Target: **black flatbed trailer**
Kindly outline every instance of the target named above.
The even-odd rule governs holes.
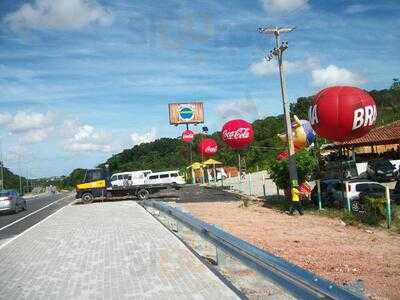
[[[81,198],[84,203],[90,203],[96,200],[113,200],[132,199],[136,198],[139,200],[145,200],[149,198],[149,196],[158,192],[165,189],[178,189],[181,187],[176,184],[143,184],[143,185],[121,186],[123,187],[117,186],[109,187],[104,189],[88,190],[77,191],[76,196],[77,199]]]
[[[149,195],[156,193],[162,190],[171,188],[178,189],[180,187],[176,184],[145,184],[143,185],[126,186],[120,187],[115,187],[107,188],[107,192],[110,193],[111,198],[115,197],[134,196],[138,198],[139,200],[143,200],[147,199]]]

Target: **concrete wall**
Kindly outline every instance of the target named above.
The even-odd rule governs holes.
[[[234,177],[228,178],[223,181],[223,186],[230,186],[234,190],[239,191],[245,194],[250,195],[256,196],[261,197],[259,196],[264,196],[264,191],[263,186],[265,186],[265,195],[277,195],[277,187],[274,182],[270,179],[267,171],[258,171],[260,172],[250,173],[245,175],[239,183],[239,177]],[[218,181],[216,185],[220,186],[222,185],[222,181]],[[280,190],[279,193],[283,195],[283,190]],[[210,184],[215,184],[214,182]]]

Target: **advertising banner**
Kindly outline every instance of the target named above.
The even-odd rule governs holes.
[[[202,102],[193,102],[189,103],[169,103],[169,119],[171,125],[188,124],[195,124],[204,123],[204,111]]]

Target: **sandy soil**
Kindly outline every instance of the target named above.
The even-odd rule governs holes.
[[[210,223],[219,225],[225,230],[278,256],[282,257],[319,275],[340,284],[352,282],[361,279],[366,286],[367,296],[373,299],[400,299],[400,234],[388,232],[382,229],[370,228],[360,228],[352,226],[344,226],[341,220],[307,214],[303,216],[292,216],[258,205],[254,205],[247,208],[240,207],[240,202],[215,203],[187,203],[182,205],[194,215]]]

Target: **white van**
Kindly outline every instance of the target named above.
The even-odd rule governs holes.
[[[110,181],[112,186],[125,186],[140,185],[145,184],[147,176],[153,172],[150,170],[141,170],[139,171],[133,171],[116,173],[111,176]]]
[[[157,172],[149,174],[146,181],[149,184],[175,184],[173,183],[180,185],[185,184],[185,181],[183,177],[179,175],[179,170],[175,170],[173,171]]]

